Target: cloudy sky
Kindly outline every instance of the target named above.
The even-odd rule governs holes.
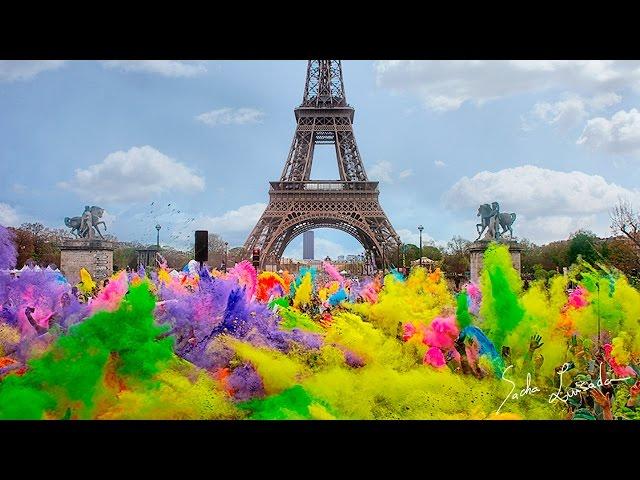
[[[219,233],[233,245],[241,245],[267,204],[268,181],[279,179],[295,128],[293,108],[301,102],[307,61],[17,61],[0,61],[0,225],[15,225],[36,220],[52,227],[63,227],[63,217],[80,215],[86,203],[104,206],[109,230],[123,240],[155,241],[155,223],[162,224],[161,242],[178,246],[190,245],[195,228]],[[515,235],[540,243],[561,239],[583,227],[605,236],[609,233],[608,210],[622,197],[640,206],[640,61],[342,61],[347,100],[356,110],[354,130],[369,177],[380,181],[380,201],[404,242],[417,242],[417,224],[423,224],[425,238],[442,244],[455,235],[474,239],[477,205],[499,200],[502,211],[517,212]],[[361,247],[343,232],[319,229],[316,233],[316,257],[361,252]],[[332,146],[318,146],[312,174],[314,178],[339,178]],[[301,256],[301,236],[288,247],[286,256]]]

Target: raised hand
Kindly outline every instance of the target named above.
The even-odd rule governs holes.
[[[605,411],[606,414],[611,408],[611,397],[607,394],[603,394],[600,390],[596,389],[590,389],[590,393],[594,399]]]
[[[466,356],[465,339],[464,337],[458,337],[455,342],[454,346],[457,352],[462,356]]]
[[[540,348],[544,343],[541,342],[542,339],[541,336],[536,334],[537,335],[533,335],[530,339],[530,343],[529,350],[532,352]]]
[[[502,349],[502,357],[506,360],[510,361],[511,357],[511,352],[510,347],[506,346],[503,346]]]
[[[36,331],[38,335],[42,335],[48,331],[48,329],[41,327],[35,320],[32,315],[35,311],[35,307],[29,307],[29,306],[25,308],[25,315],[27,319],[30,324]]]
[[[577,337],[578,336],[574,334],[572,337],[570,351],[577,357],[582,357],[586,355],[584,344],[582,342],[578,342]]]
[[[632,408],[636,407],[636,405],[638,401],[638,396],[640,393],[640,380],[639,380],[632,386],[631,386],[629,391],[630,395],[630,396],[626,404],[626,406]]]
[[[603,349],[601,347],[596,353],[594,356],[595,356],[595,359],[600,366],[601,366],[605,365],[606,361]]]
[[[630,389],[630,396],[633,398],[637,397],[640,392],[640,380],[638,380]]]

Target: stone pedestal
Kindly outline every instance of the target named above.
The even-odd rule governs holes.
[[[474,283],[478,283],[480,275],[482,271],[483,261],[483,256],[485,251],[491,242],[486,240],[481,240],[473,243],[469,246],[470,254],[470,280]],[[511,255],[513,268],[521,275],[521,253],[523,249],[516,240],[506,240],[501,240],[495,243],[507,245]]]
[[[77,284],[80,280],[80,269],[85,268],[91,275],[93,279],[97,283],[109,277],[113,274],[113,251],[115,247],[114,242],[96,239],[69,239],[64,241],[61,247],[61,264],[60,269],[71,285]]]

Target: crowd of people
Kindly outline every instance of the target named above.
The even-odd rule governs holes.
[[[71,286],[59,271],[23,269],[19,276],[0,271],[0,418],[92,418],[367,419],[638,419],[640,337],[640,294],[618,272],[580,262],[565,275],[534,282],[525,290],[504,246],[493,245],[486,251],[480,284],[467,283],[458,293],[451,291],[442,272],[415,268],[407,277],[395,271],[359,281],[345,278],[329,263],[297,273],[256,272],[249,262],[241,262],[226,273],[190,262],[182,272],[171,271],[161,262],[154,270],[120,271],[102,282],[95,282],[84,269],[79,284]]]

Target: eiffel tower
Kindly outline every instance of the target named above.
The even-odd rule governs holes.
[[[382,268],[393,264],[392,260],[400,250],[401,241],[384,212],[379,202],[378,181],[369,181],[357,146],[353,130],[354,108],[347,104],[344,87],[341,64],[340,60],[309,60],[307,68],[306,81],[302,104],[294,110],[297,125],[291,148],[279,181],[270,182],[269,203],[263,214],[245,242],[244,248],[248,254],[259,251],[259,266],[262,270],[268,262],[277,264],[288,244],[303,232],[318,228],[334,228],[352,235],[365,249],[365,263],[370,267]],[[319,144],[330,144],[335,146],[340,180],[310,180],[314,151],[314,147]]]

